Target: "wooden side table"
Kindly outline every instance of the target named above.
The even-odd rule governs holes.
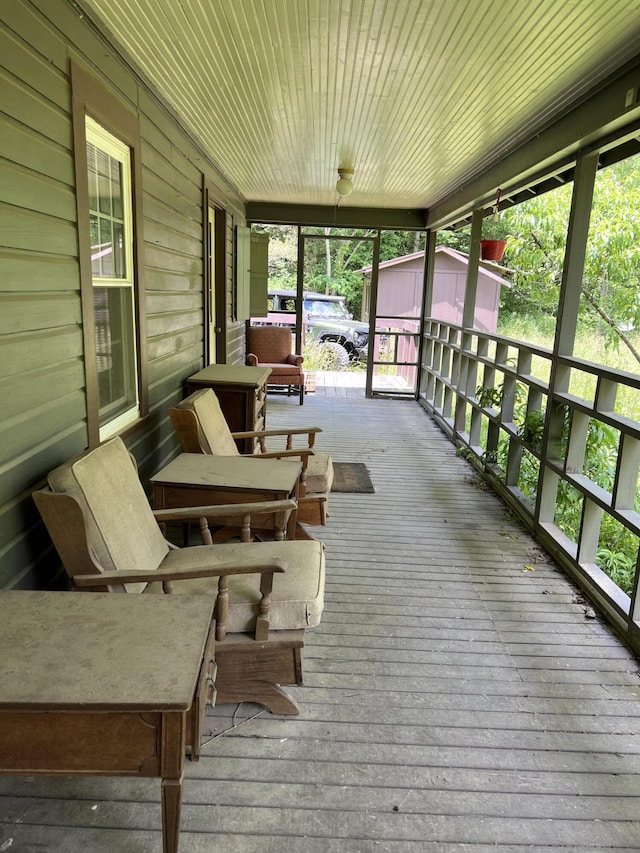
[[[153,489],[153,504],[156,509],[168,509],[192,506],[201,506],[274,500],[297,499],[302,464],[297,460],[263,459],[252,457],[240,457],[182,453],[149,479]],[[297,513],[293,511],[287,529],[288,538],[295,538]]]
[[[64,592],[0,591],[0,773],[7,775],[63,775],[90,776],[111,775],[161,777],[163,853],[178,853],[185,747],[190,739],[194,758],[199,756],[199,737],[207,699],[213,696],[212,673],[214,596],[151,596]]]
[[[267,381],[271,372],[269,368],[252,367],[237,365],[211,365],[189,377],[186,384],[187,395],[202,388],[210,388],[215,392],[228,425],[231,432],[253,431],[266,429],[266,417]],[[253,453],[255,441],[251,439],[242,439],[237,442],[240,453]]]

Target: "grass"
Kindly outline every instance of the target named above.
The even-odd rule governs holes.
[[[640,376],[640,364],[622,344],[618,350],[605,346],[605,338],[591,328],[583,328],[578,331],[575,344],[574,355],[578,358]],[[552,318],[539,319],[528,317],[512,317],[500,322],[498,331],[500,335],[551,349],[554,342],[554,326]],[[634,389],[621,384],[618,388],[615,409],[617,413],[640,421],[640,392]],[[571,377],[570,392],[588,401],[593,402],[596,389],[596,379],[593,375],[583,371],[574,370]],[[533,374],[548,381],[548,361],[534,357]],[[636,333],[631,336],[634,346],[640,346],[640,335]]]

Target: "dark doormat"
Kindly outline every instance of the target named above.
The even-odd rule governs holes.
[[[334,478],[331,491],[345,493],[366,493],[370,494],[375,492],[367,467],[362,463],[357,463],[333,462],[334,474]]]

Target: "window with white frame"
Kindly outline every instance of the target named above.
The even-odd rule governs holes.
[[[134,267],[133,258],[133,230],[131,149],[87,115],[85,122],[93,304],[97,378],[99,435],[101,441],[120,432],[139,418]]]

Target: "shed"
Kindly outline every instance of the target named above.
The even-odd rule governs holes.
[[[424,255],[424,251],[420,251],[380,263],[379,267],[377,313],[378,317],[419,317],[421,313]],[[468,256],[463,252],[444,246],[437,246],[435,253],[434,288],[431,316],[446,322],[461,324],[465,293],[468,264]],[[501,286],[511,286],[504,276],[509,270],[495,263],[481,261],[479,265],[477,295],[474,323],[476,329],[489,332],[496,332]],[[363,303],[363,318],[368,318],[370,305],[371,266],[361,269],[364,276]]]

